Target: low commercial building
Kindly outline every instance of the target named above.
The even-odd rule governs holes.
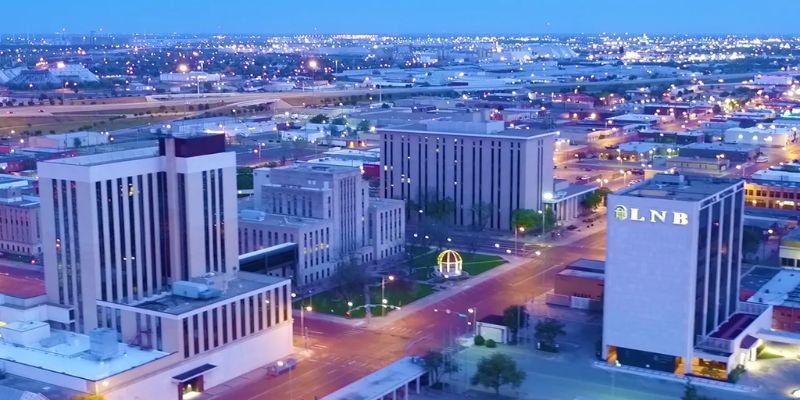
[[[565,224],[577,219],[586,211],[582,204],[584,199],[592,193],[598,190],[598,186],[590,184],[574,184],[566,180],[558,179],[554,179],[553,196],[544,198],[545,208],[552,210],[557,223]]]
[[[796,228],[785,235],[781,237],[781,241],[779,251],[780,263],[782,267],[789,268],[800,269],[800,228]]]
[[[684,146],[679,149],[679,155],[686,157],[695,157],[705,159],[715,159],[719,157],[731,160],[731,162],[742,163],[755,160],[758,156],[760,149],[759,145],[751,144],[713,142],[715,143],[694,143]]]
[[[732,128],[725,131],[723,139],[725,143],[749,144],[770,147],[783,147],[793,142],[797,139],[797,128],[783,127],[773,125],[769,127]]]
[[[40,258],[42,254],[42,245],[39,222],[40,216],[40,201],[38,197],[31,194],[33,190],[30,180],[4,176],[0,176],[0,252],[4,253],[36,258]]]
[[[789,163],[778,166],[770,167],[769,169],[758,171],[751,176],[746,182],[745,190],[746,196],[746,204],[748,207],[761,208],[770,208],[788,210],[800,210],[800,164],[796,163]]]
[[[553,293],[547,296],[547,304],[566,306],[583,309],[599,309],[602,305],[604,282],[605,262],[599,260],[579,259],[570,263],[555,276]]]
[[[666,160],[667,169],[684,174],[696,174],[718,176],[724,175],[730,167],[730,160],[725,158],[714,158],[712,159],[696,157],[671,157]]]
[[[647,140],[659,143],[671,143],[679,145],[685,145],[693,143],[703,143],[705,140],[705,133],[698,131],[687,131],[673,132],[656,129],[644,129],[639,131],[639,138],[643,140]]]
[[[89,147],[101,145],[109,143],[109,136],[103,132],[82,131],[75,132],[37,136],[33,136],[28,139],[30,147],[37,148],[57,149],[61,150],[68,149],[73,149],[83,147]]]

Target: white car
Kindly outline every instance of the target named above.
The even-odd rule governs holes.
[[[765,163],[769,161],[768,157],[764,156],[759,156],[756,160],[757,163]]]

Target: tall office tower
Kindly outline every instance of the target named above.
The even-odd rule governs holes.
[[[381,129],[381,194],[384,198],[405,200],[417,204],[424,213],[427,203],[450,198],[456,204],[450,222],[465,226],[480,224],[492,229],[512,230],[512,212],[517,209],[544,210],[544,199],[552,196],[554,143],[557,132],[553,130],[506,129],[503,121],[486,120],[480,113],[474,113],[471,121],[431,120],[398,128]]]
[[[76,308],[76,319],[68,329],[86,332],[98,326],[98,320],[109,319],[110,309],[98,305],[97,301],[113,303],[133,303],[162,292],[172,281],[185,280],[210,273],[225,275],[235,269],[238,263],[235,154],[224,150],[224,135],[186,138],[163,138],[158,147],[54,160],[39,163],[42,227],[46,287],[50,302]]]
[[[763,323],[763,308],[752,304],[739,302],[740,268],[742,241],[744,181],[676,175],[657,175],[652,179],[608,196],[607,254],[604,300],[603,351],[609,362],[676,373],[701,373],[706,365],[724,374],[739,365],[746,356],[745,351],[755,342],[748,339]]]

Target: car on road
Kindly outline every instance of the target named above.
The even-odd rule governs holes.
[[[588,168],[583,168],[583,171],[589,172],[593,171],[592,168],[590,168],[586,167]]]
[[[603,147],[605,147],[605,149],[611,150],[615,150],[619,148],[619,146],[617,145],[608,145]]]
[[[576,178],[576,181],[580,183],[583,182],[589,181],[591,178],[591,177],[587,175],[583,175]]]
[[[768,157],[764,156],[759,156],[756,160],[757,163],[765,163],[769,161]]]
[[[632,169],[631,172],[634,175],[644,175],[645,173],[644,169]]]
[[[276,362],[267,367],[267,372],[269,376],[277,376],[294,369],[296,367],[297,363],[296,359],[292,358],[288,358],[288,359],[276,361]]]

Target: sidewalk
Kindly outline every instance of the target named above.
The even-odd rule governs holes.
[[[759,390],[757,387],[743,385],[696,377],[683,377],[665,372],[641,368],[626,366],[622,366],[616,367],[600,361],[595,361],[594,367],[606,370],[611,371],[676,382],[686,382],[688,378],[693,385],[744,393],[753,393]]]
[[[451,283],[446,289],[438,291],[430,295],[415,301],[383,317],[372,316],[371,318],[355,319],[347,319],[323,313],[305,313],[304,318],[317,319],[349,325],[355,327],[363,326],[372,329],[379,329],[389,324],[393,323],[433,304],[444,300],[463,291],[463,290],[483,283],[518,267],[531,260],[525,258],[507,255],[502,257],[506,260],[506,263],[476,276],[463,281]],[[293,316],[299,319],[299,310],[293,310]]]

